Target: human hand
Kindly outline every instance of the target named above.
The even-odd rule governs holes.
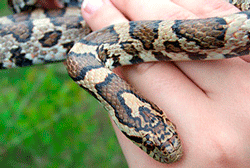
[[[176,163],[169,165],[162,164],[152,159],[145,153],[138,148],[130,141],[114,126],[120,143],[126,158],[130,167],[162,167],[166,166],[173,167],[247,167],[250,163],[250,131],[250,75],[249,56],[216,61],[169,62],[144,63],[137,65],[122,67],[118,73],[126,80],[130,83],[149,100],[157,104],[176,125],[183,145],[184,155],[182,159]],[[177,0],[113,0],[89,0],[96,3],[94,4],[87,3],[86,8],[82,10],[84,18],[94,31],[112,24],[134,20],[169,19],[167,20],[182,19],[203,18],[207,17],[220,16],[232,13],[239,12],[236,8],[222,0],[189,0],[185,1]]]

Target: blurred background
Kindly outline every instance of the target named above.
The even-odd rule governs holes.
[[[94,98],[84,91],[72,81],[68,75],[65,68],[62,63],[58,63],[45,66],[40,66],[0,71],[0,167],[13,167],[17,168],[22,167],[59,167],[66,168],[70,167],[74,168],[79,167],[116,167],[123,168],[128,167],[119,145],[107,113],[104,109]],[[1,0],[0,7],[0,16],[12,14],[7,7],[5,0]]]

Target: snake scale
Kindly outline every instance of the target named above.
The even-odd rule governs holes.
[[[241,12],[222,17],[218,17],[192,20],[186,20],[164,21],[160,20],[150,21],[134,21],[113,25],[98,31],[92,32],[81,17],[79,9],[73,7],[57,10],[50,10],[36,9],[31,12],[21,12],[29,8],[34,8],[35,0],[13,0],[8,3],[13,7],[15,11],[22,13],[0,18],[0,68],[3,69],[28,66],[36,64],[43,64],[66,60],[66,64],[70,77],[81,87],[88,91],[105,106],[114,121],[123,134],[155,160],[165,163],[171,163],[180,159],[182,155],[182,148],[180,140],[175,127],[158,107],[151,102],[145,99],[133,88],[118,76],[111,71],[114,67],[152,61],[210,60],[230,58],[249,54],[250,40],[249,42],[250,23],[249,0],[230,0],[228,1],[243,11]],[[78,5],[81,4],[81,0],[64,0],[67,5],[74,3]]]

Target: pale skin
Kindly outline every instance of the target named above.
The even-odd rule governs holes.
[[[145,63],[137,65],[123,67],[115,71],[131,84],[148,99],[157,104],[176,125],[183,144],[184,155],[182,159],[176,163],[168,165],[159,163],[151,158],[145,153],[138,148],[119,131],[117,127],[113,124],[120,144],[124,154],[130,167],[215,167],[221,168],[222,167],[248,167],[250,164],[250,78],[250,56],[242,56],[244,57],[215,61],[172,62],[167,62]],[[115,23],[124,22],[131,20],[166,20],[202,18],[231,14],[239,11],[238,9],[223,0],[125,0],[89,0],[100,4],[88,4],[82,11],[83,17],[94,31]]]

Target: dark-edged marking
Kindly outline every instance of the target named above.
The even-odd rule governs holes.
[[[159,23],[162,21],[157,20],[155,21],[133,21],[129,22],[129,33],[131,37],[131,38],[135,39],[140,40],[143,45],[143,46],[145,50],[149,50],[153,49],[153,41],[154,43],[155,39],[158,39],[158,33]]]
[[[20,52],[22,51],[21,47],[17,47],[19,48],[11,49],[10,52],[12,55],[10,59],[11,61],[15,63],[16,66],[20,67],[31,66],[32,64],[32,60],[30,60],[26,58],[25,59],[25,54]]]
[[[160,52],[152,52],[155,58],[160,61],[171,61],[172,59],[172,58],[164,55]]]
[[[1,24],[0,31],[0,36],[3,36],[11,34],[16,40],[17,41],[21,43],[25,43],[25,42],[29,41],[32,35],[33,24],[32,21],[26,21],[24,22],[14,24],[2,25]]]
[[[192,41],[196,43],[196,45],[199,45],[201,50],[202,49],[219,48],[224,47],[225,42],[224,37],[225,39],[225,34],[228,26],[226,21],[222,18],[218,18],[217,17],[213,18],[202,19],[192,20],[175,20],[175,24],[172,27],[173,32],[176,34],[179,39],[185,38],[188,42]]]
[[[137,144],[142,144],[143,141],[142,138],[136,136],[128,135],[126,132],[122,131],[122,132],[126,137],[134,142],[139,143]]]
[[[40,42],[43,47],[51,47],[57,44],[58,44],[58,42],[60,39],[62,35],[62,32],[58,30],[53,30],[55,31],[46,32],[42,38],[38,40]]]
[[[192,60],[203,60],[207,58],[207,54],[203,54],[195,53],[187,52],[188,57]]]
[[[74,45],[74,41],[72,41],[70,42],[64,43],[62,44],[63,48],[67,49],[66,54],[68,54],[70,50],[73,46]]]
[[[78,42],[85,44],[92,45],[96,46],[97,44],[98,46],[102,44],[108,44],[110,45],[118,43],[119,39],[119,35],[114,29],[114,25],[112,25],[108,27],[91,33],[81,40]]]
[[[126,93],[130,94],[136,97],[138,100],[144,102],[142,103],[150,104],[149,102],[139,96],[139,95],[132,91],[132,88],[119,78],[117,75],[113,74],[109,74],[105,79],[103,82],[96,84],[95,89],[97,90],[97,94],[103,98],[115,111],[115,115],[119,122],[129,127],[134,128],[138,133],[141,129],[142,130],[150,132],[154,132],[154,128],[155,128],[162,122],[161,117],[151,113],[150,111],[151,110],[146,107],[141,106],[134,110],[138,110],[140,114],[140,117],[133,117],[132,113],[133,113],[132,109],[128,106],[127,105],[125,100],[124,99],[123,95]],[[142,123],[141,119],[143,118],[144,121],[148,121],[146,125],[142,127],[141,123]],[[158,109],[154,109],[151,105],[151,107],[154,111]],[[156,123],[157,120],[160,123]],[[152,127],[150,126],[152,123]],[[162,112],[158,113],[161,114]]]
[[[1,70],[4,69],[8,69],[2,65],[4,64],[2,63],[0,63],[0,68]]]
[[[51,18],[62,17],[65,15],[66,9],[64,8],[62,9],[56,9],[50,10],[52,9],[46,9],[44,10],[44,14],[45,14],[47,18]]]
[[[78,54],[73,52],[71,52],[68,57],[67,62],[71,62],[72,63],[67,63],[67,67],[69,74],[74,81],[84,80],[86,75],[89,70],[96,69],[103,67],[105,66],[100,62],[96,60],[95,56],[91,53]]]
[[[82,20],[83,22],[83,18],[78,16],[69,16],[67,17],[61,17],[53,18],[51,19],[51,23],[52,23],[56,26],[60,27],[64,27],[65,25],[66,29],[79,29],[83,28],[81,22]]]

